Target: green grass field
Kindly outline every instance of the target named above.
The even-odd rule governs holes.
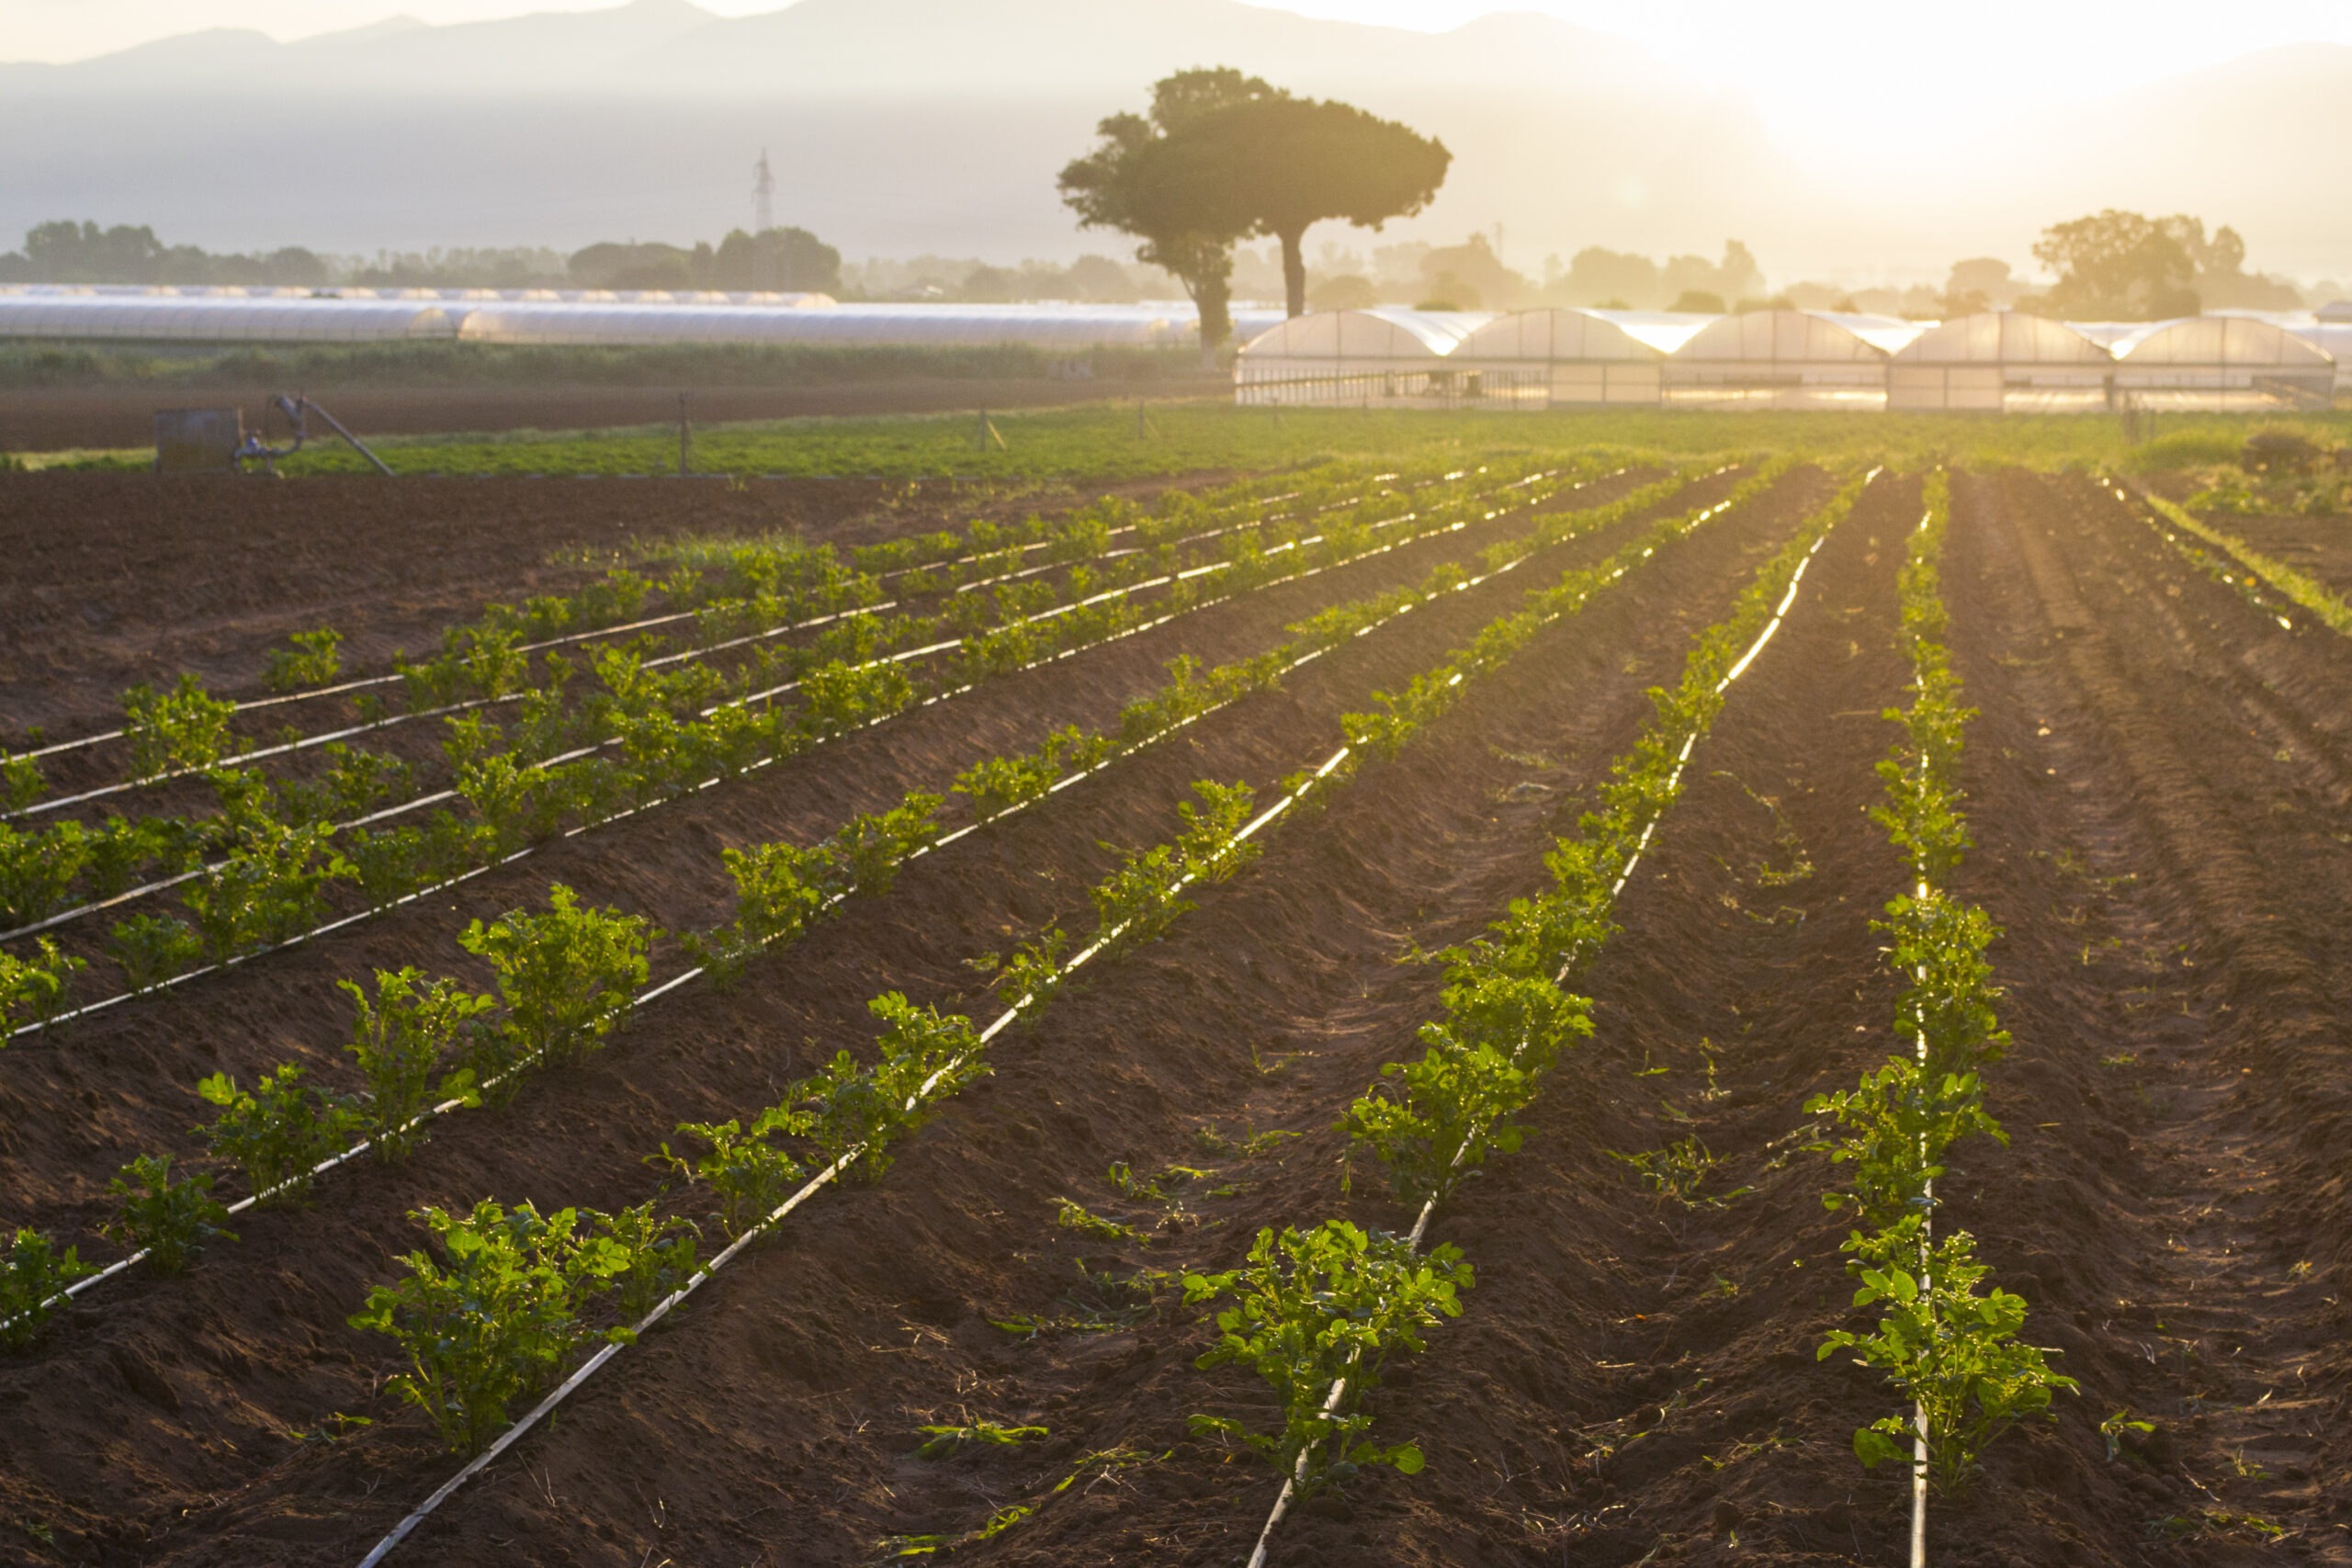
[[[696,427],[692,468],[704,474],[1109,481],[1169,473],[1273,469],[1322,459],[1369,457],[1401,460],[1614,445],[1668,454],[1800,449],[1831,457],[1872,454],[1907,467],[1939,458],[1966,465],[2094,466],[2157,470],[2231,462],[2251,431],[2291,426],[2331,446],[2352,441],[2352,412],[2299,416],[2143,415],[2136,444],[2115,417],[1630,411],[1470,412],[1238,409],[1221,398],[1148,402],[1140,432],[1136,404],[1103,402],[989,414],[986,432],[976,413],[800,419]],[[401,474],[552,476],[675,473],[679,452],[674,424],[594,431],[381,437],[371,445]],[[329,438],[281,465],[295,476],[370,472],[357,454]],[[107,453],[48,467],[139,468],[143,455]]]

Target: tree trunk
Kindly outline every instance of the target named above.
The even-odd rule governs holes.
[[[1198,311],[1202,369],[1214,372],[1218,350],[1233,332],[1230,310],[1231,290],[1228,272],[1220,271],[1213,275],[1183,280]]]
[[[1295,318],[1306,312],[1306,281],[1302,245],[1304,232],[1302,229],[1278,233],[1282,251],[1288,316]]]

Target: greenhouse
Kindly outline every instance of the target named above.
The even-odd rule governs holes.
[[[1689,407],[1877,410],[1885,407],[1887,359],[1922,334],[1924,324],[1876,315],[1775,310],[1723,317],[1705,326],[1673,354],[1665,366],[1662,396],[1667,405]]]
[[[10,291],[0,291],[0,338],[177,342],[348,343],[452,338],[458,333],[453,313],[436,303],[419,300],[349,300],[313,298],[304,291],[259,290],[253,293],[180,295],[150,292]]]
[[[1629,405],[1657,405],[1665,358],[1715,318],[1684,313],[1551,309],[1515,312],[1487,323],[1466,336],[1448,355],[1464,396],[1491,405],[1524,407]]]
[[[2113,359],[2105,345],[2066,323],[2013,310],[1972,314],[1929,327],[1892,356],[1886,370],[1886,406],[1892,410],[1969,410],[1987,412],[2086,412],[2104,410],[2110,404]]]
[[[2112,343],[2118,400],[2141,408],[2224,412],[2287,406],[2325,408],[2332,404],[2337,376],[2337,362],[2325,350],[2272,321],[2242,316],[2201,316],[2139,325]]]
[[[1234,372],[1237,402],[1245,406],[1456,406],[1465,395],[1448,362],[1453,352],[1476,331],[1497,318],[1490,312],[1427,311],[1378,308],[1311,313],[1293,318],[1247,339],[1237,356]]]

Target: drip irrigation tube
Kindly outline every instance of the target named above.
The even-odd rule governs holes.
[[[363,1559],[358,1568],[376,1568],[427,1517],[469,1481],[484,1470],[628,1347],[620,1342],[605,1346],[396,1525]],[[635,1343],[716,1273],[839,1176],[866,1151],[863,1143],[845,1151],[633,1325],[631,1343]],[[1304,779],[1236,832],[1227,842],[1231,847],[1250,840],[1332,779],[1355,752],[1345,743],[1318,763]],[[1037,993],[1025,993],[978,1033],[973,1050],[950,1058],[910,1095],[902,1109],[911,1111],[929,1098],[938,1085],[964,1066],[977,1053],[1020,1019]],[[1133,922],[1124,921],[1103,931],[1054,972],[1055,987],[1116,942]],[[1162,897],[1172,901],[1198,879],[1189,870],[1168,886]],[[1623,565],[1606,581],[1618,581],[1630,568]],[[1711,517],[1724,509],[1718,505],[1703,514]]]
[[[644,630],[699,616],[717,605],[705,605],[606,626],[570,633],[518,646],[514,651],[526,654],[594,639]],[[397,683],[406,678],[397,671],[266,697],[236,700],[232,705],[232,712],[241,713]],[[873,575],[876,584],[910,574],[969,565],[1010,550],[1021,554],[1052,547],[1057,540],[1041,539],[989,552],[974,552],[948,559],[887,569]],[[126,727],[6,755],[8,759],[46,757],[127,738],[130,732]],[[503,699],[477,699],[472,702],[391,716],[374,725],[359,727],[304,743],[314,744],[413,718],[433,716]],[[1017,569],[994,577],[957,585],[951,592],[965,593],[1072,563],[1052,562]],[[1227,523],[1169,542],[1188,543],[1248,526],[1261,526],[1291,517],[1293,513],[1277,513],[1249,523]],[[1275,505],[1304,493],[1295,491],[1231,502],[1219,512]],[[1357,495],[1319,504],[1309,515],[1358,504],[1374,491],[1368,488]],[[129,782],[124,787],[157,783],[203,770],[182,770]],[[1,814],[0,820],[32,815],[66,801],[54,801]],[[1470,470],[1453,470],[1410,488],[1424,489],[1464,477]],[[1358,482],[1370,488],[1402,477],[1390,470],[1367,476]],[[1137,552],[1132,548],[1104,549],[1088,559],[1107,560]],[[1106,538],[1136,532],[1140,525],[1124,524],[1106,531]],[[836,617],[823,617],[764,635],[781,635]],[[230,761],[241,761],[296,748],[279,747],[266,752],[247,753]],[[868,612],[898,603],[892,601],[842,614]],[[710,652],[716,648],[686,651]]]
[[[103,910],[175,886],[220,869],[227,862],[211,863],[177,874],[141,885],[108,897],[76,906],[24,926],[0,932],[0,942],[37,934]],[[1039,624],[1091,605],[1230,568],[1230,561],[1212,563],[1097,593],[1077,602],[1052,606],[989,629],[990,632]],[[331,831],[338,833],[368,826],[460,797],[458,789],[441,789],[332,826]],[[896,663],[904,663],[967,647],[974,638],[967,636],[946,639],[871,660],[848,668],[861,672]],[[805,679],[798,678],[705,707],[697,712],[696,718],[707,718],[728,708],[747,707],[755,703],[767,702],[805,685]],[[527,763],[532,771],[541,771],[586,757],[622,743],[621,737],[614,737]],[[40,804],[31,810],[39,810],[175,777],[182,777],[204,771],[191,769],[103,788],[85,795]],[[897,602],[856,611],[834,612],[794,626],[749,636],[722,646],[729,647],[866,613],[875,608],[887,608]],[[424,717],[517,700],[526,694],[517,694],[505,697],[475,700],[407,716]],[[1543,470],[1502,485],[1487,495],[1498,494],[1557,476],[1559,469]],[[1419,512],[1409,511],[1367,526],[1374,529],[1411,523],[1419,516]],[[646,662],[645,668],[701,656],[717,649],[695,649]],[[1319,534],[1265,551],[1269,558],[1298,546],[1322,542],[1325,536]],[[400,721],[397,717],[317,739],[325,740]],[[1459,524],[1413,536],[1416,540],[1459,529],[1465,525]],[[1278,586],[1313,573],[1300,573],[1265,582],[1259,587]],[[1234,597],[1231,593],[1190,607],[1205,608]],[[1385,551],[1374,550],[1333,564],[1348,564]],[[246,759],[273,753],[247,753]],[[1018,668],[1034,668],[1040,660]],[[1161,625],[1167,617],[1148,624]],[[1603,478],[1626,471],[1621,468]],[[1586,480],[1569,488],[1579,489]],[[1205,534],[1190,538],[1211,536]],[[1100,642],[1084,647],[1102,646]],[[969,684],[957,690],[969,690]]]
[[[1718,696],[1742,676],[1776,634],[1794,603],[1804,573],[1829,535],[1826,528],[1796,565],[1781,602],[1753,642],[1713,688]],[[1289,1475],[1285,1476],[1247,1561],[1247,1568],[1265,1568],[1272,1535],[1284,1517],[1306,1472],[1309,1452],[1303,1448]],[[1662,812],[1646,820],[1635,847],[1611,889],[1612,901],[1623,890],[1648,846]],[[1423,1205],[1408,1237],[1408,1250],[1417,1254],[1425,1241],[1438,1201],[1433,1195]],[[1670,803],[1701,734],[1696,727],[1683,739],[1666,795]],[[1326,1418],[1335,1414],[1345,1397],[1349,1379],[1345,1374],[1334,1380],[1321,1408]],[[1555,986],[1564,983],[1581,953],[1571,952],[1555,977]],[[1471,1147],[1466,1136],[1450,1164],[1457,1168]],[[1864,479],[1865,489],[1883,468],[1872,468]]]
[[[903,865],[1012,816],[1136,754],[1240,700],[1239,694],[1206,707],[1055,782],[1037,796],[1008,806],[916,848],[896,863]],[[306,1171],[228,1206],[232,1218],[331,1171],[373,1149],[384,1135],[401,1139],[436,1119],[465,1108],[468,1101],[454,1098],[431,1106],[387,1134],[370,1136],[313,1165]],[[1348,642],[1365,637],[1449,593],[1466,592],[1516,570],[1546,547],[1536,545],[1525,554],[1433,594],[1413,600],[1349,634]],[[124,1272],[148,1257],[143,1247],[70,1286],[41,1304],[40,1310],[52,1309]],[[707,971],[697,964],[649,987],[618,1011],[630,1012],[682,987]],[[1314,649],[1292,660],[1272,678],[1275,682],[1346,644],[1336,643]],[[1686,532],[1726,512],[1735,502],[1729,500],[1687,514]],[[537,1066],[537,1058],[526,1058],[485,1081],[480,1088],[488,1090]],[[830,896],[815,912],[822,915],[854,896],[845,891]],[[1580,529],[1553,543],[1564,544],[1582,536]],[[1630,568],[1622,566],[1608,581],[1613,582]],[[507,858],[502,864],[531,852],[527,850]],[[427,896],[429,889],[408,896],[411,899]]]
[[[128,991],[55,1014],[51,1019],[16,1027],[0,1040],[28,1036],[161,989],[169,988],[358,922],[384,910],[415,900],[535,853],[538,846],[534,845],[405,895],[386,904],[338,919],[287,940],[165,978],[141,991]],[[1230,593],[1199,602],[1130,626],[1098,640],[1057,651],[998,674],[1018,675],[1158,628],[1192,611],[1209,608],[1233,600],[1240,594]],[[1404,546],[1470,527],[1472,520],[1464,519],[1364,550],[1357,555],[1257,584],[1245,592],[1253,592],[1302,581],[1391,552]],[[0,934],[10,936],[30,934],[104,908],[114,907],[219,870],[225,861],[130,891],[96,904],[82,906],[22,931]],[[703,781],[673,795],[568,829],[559,837],[568,839],[728,782],[727,775]],[[458,796],[456,791],[441,791],[337,826],[335,831],[362,827]],[[841,733],[848,734],[883,723],[900,713],[929,706],[970,692],[981,682],[976,680],[922,699],[909,707],[876,716]],[[617,738],[529,764],[537,770],[578,759],[619,742]],[[769,697],[797,686],[798,681],[702,710],[703,717],[725,708]],[[867,669],[934,652],[958,644],[950,643],[893,655],[854,668]],[[1496,494],[1553,478],[1558,470],[1546,470],[1501,486]],[[769,756],[747,765],[735,777],[769,766],[784,758]],[[1074,606],[1058,606],[1016,624],[1026,624],[1067,613]],[[1408,513],[1374,526],[1388,526],[1411,520],[1419,514]],[[1475,521],[1487,522],[1504,514],[1504,509],[1487,512]],[[1221,568],[1215,566],[1192,570],[1186,576]],[[1594,480],[1586,480],[1566,488],[1572,491]]]

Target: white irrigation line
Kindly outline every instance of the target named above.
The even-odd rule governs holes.
[[[376,1568],[427,1517],[467,1482],[484,1470],[628,1346],[609,1342],[407,1516],[367,1554],[358,1568]],[[755,1239],[770,1231],[864,1155],[867,1146],[861,1144],[845,1151],[633,1325],[633,1344]],[[1233,835],[1227,849],[1247,841],[1284,815],[1333,775],[1352,754],[1352,747],[1344,744],[1317,765],[1297,788],[1286,793]],[[939,1083],[961,1068],[980,1049],[1018,1021],[1036,997],[1033,990],[999,1014],[977,1037],[974,1051],[958,1055],[930,1076],[902,1107],[909,1112],[929,1098]],[[1054,987],[1117,942],[1132,922],[1123,922],[1102,932],[1054,973]],[[1162,900],[1172,901],[1197,879],[1189,870],[1166,887]],[[1698,515],[1692,525],[1724,510],[1719,505]],[[1623,568],[1607,581],[1613,582],[1624,574]]]
[[[0,932],[0,942],[34,934],[175,886],[220,869],[226,862],[215,862],[171,877],[144,884],[111,897],[75,907],[19,928]],[[1080,608],[1231,567],[1231,562],[1218,562],[1102,592],[1078,602],[1056,605],[990,628],[989,632],[1045,622]],[[852,610],[839,611],[765,632],[752,634],[713,647],[692,649],[646,661],[643,669],[703,657],[711,652],[897,606],[896,600]],[[528,692],[494,698],[475,699],[412,715],[404,715],[260,752],[246,753],[232,761],[237,763],[397,723],[411,717],[426,717],[521,700]],[[442,789],[335,825],[330,830],[340,833],[460,797],[457,789]],[[25,816],[127,789],[202,773],[205,769],[183,769],[35,805],[26,810]],[[946,639],[849,666],[854,671],[866,671],[892,663],[902,663],[962,648],[975,638],[969,636]],[[797,679],[701,709],[696,716],[706,718],[726,708],[747,706],[797,690],[805,682]],[[622,742],[616,737],[528,763],[535,772],[581,759]],[[1557,469],[1529,475],[1498,487],[1494,495],[1556,476]],[[1408,511],[1367,525],[1374,530],[1413,521],[1419,513]],[[1325,536],[1318,534],[1268,549],[1264,555],[1271,557],[1302,545],[1319,543]],[[1243,526],[1236,525],[1186,536],[1172,543],[1188,544]],[[1296,580],[1296,575],[1259,585],[1268,588]],[[1448,474],[1442,482],[1467,476],[1471,469]],[[1193,607],[1201,608],[1225,601],[1221,597]],[[1627,471],[1621,468],[1605,478]]]
[[[1775,635],[1793,604],[1805,570],[1829,536],[1826,529],[1797,564],[1781,601],[1752,644],[1713,689],[1719,696],[1742,675]],[[1287,1512],[1306,1471],[1310,1453],[1304,1447],[1282,1486],[1247,1559],[1247,1568],[1264,1568],[1273,1533]],[[1647,819],[1634,848],[1611,888],[1612,903],[1637,867],[1663,811]],[[1408,1239],[1408,1251],[1419,1253],[1433,1218],[1438,1200],[1433,1195],[1424,1203]],[[1686,736],[1668,782],[1669,805],[1701,733],[1696,727]],[[1335,1378],[1321,1409],[1327,1418],[1336,1414],[1345,1396],[1349,1377]],[[1555,986],[1565,981],[1577,956],[1573,952],[1555,976]],[[1468,1152],[1471,1141],[1466,1137],[1450,1164],[1457,1168]],[[1864,479],[1865,487],[1883,469],[1874,467]]]
[[[376,1568],[413,1530],[469,1480],[481,1472],[628,1347],[615,1341],[605,1346],[405,1517],[367,1554],[359,1568]],[[868,1151],[864,1143],[851,1146],[660,1303],[633,1326],[634,1343],[752,1243],[776,1226]],[[998,1015],[977,1037],[974,1048],[957,1055],[929,1076],[900,1108],[909,1113],[933,1096],[938,1085],[968,1064],[978,1051],[1021,1018],[1023,1010],[1037,998],[1032,991]],[[1346,761],[1351,749],[1342,745],[1299,788],[1283,796],[1227,840],[1228,848],[1246,841],[1299,801]],[[1057,988],[1073,973],[1117,942],[1133,922],[1123,922],[1099,934],[1094,941],[1054,972]],[[1189,870],[1164,889],[1162,903],[1171,902],[1196,879]]]
[[[1928,1568],[1927,1534],[1928,1491],[1928,1420],[1923,1399],[1914,1399],[1914,1461],[1912,1479],[1909,1548],[1911,1568]],[[1932,1243],[1933,1180],[1928,1177],[1922,1185],[1927,1205],[1922,1223],[1921,1288],[1926,1291],[1930,1284],[1927,1261]],[[1916,1034],[1916,1057],[1923,1070],[1928,1059],[1928,1039],[1923,1029]],[[1921,901],[1930,897],[1930,886],[1923,873],[1916,879],[1915,897]],[[1933,512],[1925,512],[1914,533],[1924,533],[1933,522]],[[1928,757],[1922,750],[1918,766],[1922,785],[1926,783]],[[1927,1136],[1923,1131],[1919,1139],[1919,1156],[1923,1168],[1926,1163]],[[1915,983],[1925,984],[1926,971],[1924,964],[1915,969]],[[1914,660],[1915,679],[1922,674]]]
[[[1011,805],[918,847],[896,863],[901,866],[1024,810],[1046,797],[1058,793],[1138,753],[1240,700],[1246,692],[1180,719],[1157,733],[1118,750],[1088,767],[1065,775],[1035,797]],[[436,1119],[466,1108],[468,1101],[460,1098],[444,1100],[418,1113],[398,1128],[357,1141],[353,1145],[315,1164],[306,1171],[228,1206],[230,1216],[243,1213],[283,1193],[289,1192],[370,1151],[386,1139],[402,1139]],[[34,1310],[48,1311],[119,1275],[144,1259],[150,1251],[143,1247],[107,1267],[97,1273],[73,1283]],[[649,987],[618,1011],[626,1015],[686,985],[705,973],[706,966],[696,965]],[[1416,599],[1351,633],[1348,640],[1363,637],[1434,601],[1442,594]],[[1544,547],[1538,547],[1493,570],[1453,585],[1443,592],[1466,592],[1511,570],[1532,558]],[[539,1064],[537,1057],[522,1059],[478,1086],[478,1092],[490,1090]],[[1268,684],[1272,683],[1345,644],[1334,644],[1312,649],[1290,661]],[[1688,515],[1686,532],[1728,509],[1732,502],[1724,502]],[[854,893],[842,892],[826,898],[811,915],[811,921],[846,901]],[[1564,545],[1583,536],[1582,529],[1552,542]],[[410,895],[399,903],[427,896],[435,888]],[[526,849],[497,863],[502,864],[532,852]],[[1607,581],[1612,582],[1625,573],[1623,567]],[[308,935],[315,935],[333,927],[324,927]],[[479,875],[485,867],[465,874]],[[16,1320],[0,1322],[2,1328]],[[1581,481],[1576,488],[1597,480]],[[242,957],[229,963],[243,962]]]
[[[0,933],[0,941],[34,934],[221,870],[230,862],[223,860],[136,887],[106,899],[82,905],[17,930]],[[1464,530],[1474,521],[1484,523],[1504,514],[1502,510],[1487,512],[1476,520],[1464,519],[1437,526],[1330,563],[1267,581],[1243,592],[1256,592],[1296,582],[1341,567],[1352,565],[1413,543]],[[1021,673],[1159,627],[1182,615],[1234,601],[1238,592],[1200,601],[1091,642],[1058,651],[999,673],[1007,676]],[[147,990],[162,989],[269,952],[295,944],[312,936],[347,925],[379,911],[375,908],[336,920],[284,942],[159,981]],[[422,808],[458,798],[458,792],[453,789],[435,792],[334,826],[332,830],[339,832],[373,824]],[[1023,626],[1042,622],[1069,613],[1072,609],[1173,581],[1168,576],[1117,590],[1107,591],[1072,605],[1059,605],[1005,625]],[[127,992],[60,1013],[48,1021],[17,1027],[1,1039],[30,1034],[147,992]],[[863,671],[927,656],[959,647],[971,639],[958,638],[883,657],[851,668]],[[408,895],[379,908],[392,908],[533,852],[529,847],[497,861]],[[763,691],[704,708],[697,716],[707,717],[729,707],[742,706],[797,689],[804,682],[795,680]],[[531,770],[539,771],[580,759],[621,743],[617,737],[529,763]],[[664,803],[657,800],[645,807],[630,808],[570,829],[560,836],[567,838]],[[922,707],[969,692],[990,676],[985,676],[921,700],[911,706]],[[1544,470],[1499,487],[1488,495],[1499,494],[1555,477],[1559,470]],[[1379,529],[1414,521],[1419,513],[1408,512],[1367,526]],[[1211,564],[1175,574],[1175,578],[1189,578],[1228,568],[1231,562]],[[1625,471],[1622,468],[1592,479],[1578,481],[1553,494],[1566,493]],[[783,759],[770,756],[747,764],[736,777]],[[680,793],[692,794],[726,781],[716,777]],[[887,714],[856,727],[844,734],[879,723],[895,715]],[[1285,546],[1265,552],[1269,557],[1291,547]],[[1317,543],[1323,536],[1318,535],[1299,543]]]
[[[601,637],[613,637],[697,617],[714,609],[750,602],[737,599],[518,645],[514,652],[530,653]],[[241,713],[400,682],[407,677],[397,671],[263,698],[237,700],[232,704],[232,712]],[[513,697],[476,700],[414,713],[404,714],[289,746],[246,753],[226,761],[241,762],[392,725],[407,719],[435,716]],[[1041,539],[989,552],[975,552],[950,559],[891,568],[872,575],[876,584],[920,571],[940,570],[968,565],[1009,552],[1022,554],[1051,547],[1059,540]],[[127,727],[6,755],[5,760],[46,757],[129,737]],[[122,788],[154,784],[204,771],[200,769],[183,769],[148,776],[101,791],[0,814],[0,819],[11,819]],[[1048,562],[957,585],[951,592],[965,593],[1072,563]],[[1241,528],[1283,521],[1295,513],[1279,513],[1247,523],[1228,523],[1163,543],[1187,543]],[[1296,498],[1302,491],[1294,491],[1230,502],[1216,509],[1216,515],[1228,515],[1250,507],[1266,507]],[[886,601],[755,636],[781,635],[849,615],[892,607],[898,601]],[[1368,488],[1353,496],[1326,502],[1314,509],[1317,513],[1357,504],[1374,492]],[[648,662],[648,666],[728,648],[756,637],[695,649]],[[1390,470],[1367,476],[1357,482],[1369,488],[1401,477]],[[1412,488],[1425,489],[1463,477],[1470,470],[1454,470]],[[1107,530],[1106,538],[1136,532],[1140,525],[1127,523]],[[1088,559],[1108,559],[1136,552],[1125,547],[1099,552]]]
[[[2218,538],[2203,538],[2203,542],[2223,551],[2236,565],[2237,574],[2222,569],[2218,573],[2222,583],[2247,593],[2257,608],[2290,633],[2298,630],[2295,622],[2271,601],[2287,596],[2290,604],[2295,603],[2277,583],[2267,580],[2234,549]],[[2186,545],[2160,512],[2148,516],[2132,506],[2135,500],[2148,506],[2147,497],[2135,495],[2102,474],[2096,480],[2107,486],[2119,502],[2124,502],[2127,512],[2154,530],[2185,558],[2194,547]],[[2192,560],[2200,570],[2212,570]]]

